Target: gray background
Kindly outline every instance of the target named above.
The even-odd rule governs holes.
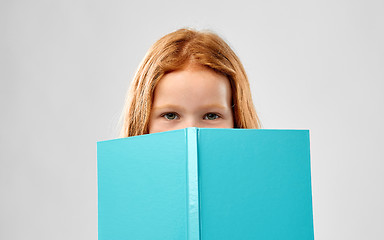
[[[384,91],[384,1],[365,0],[267,1],[149,1],[145,2],[76,0],[72,1],[1,1],[0,3],[0,105],[1,109],[0,144],[0,239],[97,239],[97,225],[96,141],[115,138],[117,133],[116,127],[129,83],[140,61],[151,44],[164,34],[186,26],[216,31],[231,45],[242,61],[250,78],[255,105],[265,128],[280,129],[311,129],[312,172],[315,239],[384,239],[383,177]]]

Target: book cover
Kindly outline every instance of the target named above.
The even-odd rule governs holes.
[[[309,130],[277,130],[188,128],[174,131],[97,142],[98,172],[98,236],[100,240],[109,239],[173,239],[188,240],[239,239],[313,239],[313,222],[311,184]]]

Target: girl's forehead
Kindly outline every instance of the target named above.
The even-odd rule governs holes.
[[[227,77],[213,70],[203,66],[199,65],[195,65],[187,68],[171,72],[163,76],[160,80],[156,87],[155,91],[166,89],[172,90],[176,89],[191,88],[191,89],[196,87],[202,90],[206,89],[211,87],[221,89],[219,88],[226,85],[230,85]]]
[[[229,80],[225,76],[205,67],[195,67],[168,73],[160,80],[155,89],[153,106],[172,104],[178,103],[183,104],[196,104],[200,103],[209,104],[221,104],[231,102],[232,95]]]

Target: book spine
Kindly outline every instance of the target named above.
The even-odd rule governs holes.
[[[188,188],[187,195],[187,204],[188,214],[187,212],[188,219],[187,232],[188,240],[199,240],[200,238],[199,210],[199,201],[198,178],[198,159],[197,138],[198,128],[186,128],[187,156],[187,184]]]

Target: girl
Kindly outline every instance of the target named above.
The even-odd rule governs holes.
[[[150,48],[139,67],[130,86],[122,116],[122,122],[121,137],[126,137],[190,127],[231,128],[260,128],[260,122],[253,105],[249,83],[244,69],[239,59],[228,45],[216,34],[208,32],[203,32],[187,29],[180,29],[161,38]]]

